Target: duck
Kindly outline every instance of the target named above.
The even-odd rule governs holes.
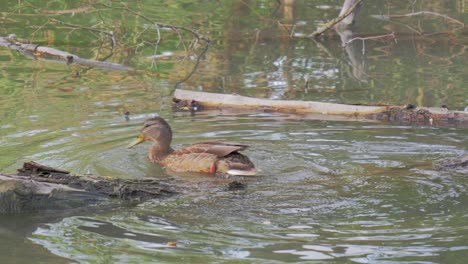
[[[257,171],[251,160],[239,152],[248,148],[248,145],[235,142],[215,141],[208,141],[196,143],[186,147],[175,150],[171,147],[171,143],[173,134],[170,126],[166,120],[159,116],[145,120],[137,138],[126,147],[130,148],[146,141],[154,142],[148,151],[148,157],[151,162],[158,164],[174,172],[190,172],[208,174],[219,174],[239,176],[257,176]]]

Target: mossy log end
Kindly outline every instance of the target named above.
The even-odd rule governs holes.
[[[174,110],[189,110],[195,112],[204,109],[238,109],[259,111],[266,112],[279,112],[299,115],[304,118],[327,120],[370,120],[408,124],[442,126],[468,126],[468,112],[460,111],[451,111],[446,108],[438,108],[416,107],[412,105],[401,106],[381,105],[376,106],[368,105],[357,105],[328,103],[309,101],[280,100],[262,99],[236,95],[191,91],[176,89],[174,93]]]
[[[177,192],[174,186],[160,180],[150,178],[126,180],[127,179],[112,179],[103,177],[81,176],[71,175],[70,172],[46,166],[33,162],[26,162],[16,175],[8,175],[0,174],[0,213],[17,213],[30,212],[42,210],[51,210],[75,208],[97,203],[107,199],[112,198],[129,201],[143,201],[149,199],[165,197]]]
[[[392,122],[406,124],[411,124],[435,126],[445,127],[450,126],[468,126],[468,112],[458,111],[450,111],[445,108],[428,108],[424,107],[418,108],[412,108],[397,106],[388,106],[383,112],[365,115],[366,118],[373,119],[385,122]]]
[[[444,159],[435,162],[434,164],[436,169],[442,171],[457,171],[465,173],[468,175],[468,154],[459,157]]]

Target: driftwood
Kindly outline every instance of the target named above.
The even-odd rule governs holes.
[[[73,54],[49,47],[42,46],[30,43],[26,40],[20,40],[12,35],[8,37],[0,37],[0,46],[10,48],[18,51],[27,57],[31,58],[69,64],[78,64],[91,67],[95,67],[104,69],[108,70],[123,71],[128,71],[133,70],[133,68],[119,64],[115,63],[94,60],[81,58],[78,56]]]
[[[71,175],[70,172],[46,166],[33,162],[26,162],[16,175],[10,175],[0,174],[0,213],[17,213],[47,210],[67,209],[80,207],[98,203],[111,198],[128,201],[141,201],[168,196],[177,192],[176,187],[160,180],[151,178],[126,180],[124,179],[111,179],[102,177],[82,176]]]
[[[176,89],[174,93],[174,110],[185,109],[195,112],[204,109],[232,109],[230,108],[268,112],[281,112],[286,113],[299,114],[306,118],[330,120],[372,120],[410,124],[442,126],[468,126],[468,112],[460,111],[450,111],[446,108],[436,108],[416,107],[412,105],[400,106],[391,106],[387,105],[381,106],[357,105],[353,105],[305,101],[279,100],[261,99],[236,95],[231,95],[192,91]]]

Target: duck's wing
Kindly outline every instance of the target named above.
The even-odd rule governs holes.
[[[175,151],[161,161],[161,164],[171,170],[177,172],[184,172],[191,171],[189,172],[212,173],[216,173],[216,162],[218,161],[218,157],[214,154],[198,152],[184,152],[184,149],[181,150]]]
[[[252,170],[254,167],[248,158],[237,152],[246,149],[247,145],[231,142],[208,141],[194,144],[190,146],[173,151],[170,155],[163,160],[162,164],[170,169],[174,171],[189,171],[209,173],[222,172],[228,173],[232,170],[238,173],[234,175],[251,175],[241,171]]]
[[[208,153],[216,155],[218,157],[224,157],[234,152],[245,150],[248,146],[248,145],[238,143],[234,142],[214,141],[209,141],[205,142],[202,142],[194,144],[188,147],[188,148],[197,150],[204,153]]]
[[[196,145],[200,144],[213,145],[218,145],[233,146],[237,146],[246,148],[249,146],[247,145],[242,143],[229,141],[202,141],[204,142],[200,142],[193,144]]]

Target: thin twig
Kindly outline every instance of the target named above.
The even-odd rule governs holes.
[[[462,22],[456,19],[450,17],[446,15],[434,12],[428,11],[418,11],[420,12],[408,13],[410,14],[396,15],[388,15],[389,19],[390,18],[409,17],[421,15],[429,15],[438,16],[457,24],[461,25],[463,28],[465,24]]]
[[[49,18],[48,23],[52,23],[51,22],[60,24],[72,29],[71,33],[74,30],[87,30],[90,32],[89,33],[93,34],[97,33],[106,35],[109,37],[111,45],[110,52],[108,55],[100,59],[103,61],[107,60],[109,58],[114,55],[114,50],[117,46],[117,42],[114,35],[113,31],[108,32],[94,27],[89,27],[76,25],[67,23],[53,18]]]
[[[190,33],[197,38],[202,40],[206,42],[208,44],[211,42],[210,39],[195,31],[189,28],[182,26],[176,26],[169,24],[162,23],[156,22],[142,14],[131,9],[125,6],[126,7],[110,7],[105,4],[100,4],[107,7],[115,9],[119,8],[129,12],[161,28],[166,28],[174,30],[182,30]]]
[[[110,36],[112,36],[112,34],[103,30],[94,28],[92,27],[81,26],[73,24],[70,24],[53,18],[49,18],[50,21],[53,22],[68,26],[69,27],[79,29],[83,29],[97,32]]]
[[[36,30],[31,33],[31,41],[33,41],[35,37],[36,33],[46,26],[46,25],[50,23],[50,21],[48,21],[38,27]]]
[[[69,27],[71,28],[87,30],[96,32],[109,36],[110,40],[111,39],[112,47],[113,49],[116,45],[116,41],[114,35],[112,31],[109,32],[91,27],[81,26],[76,25],[67,23],[56,19],[50,18],[48,19],[52,22],[58,23]]]
[[[194,74],[197,69],[201,59],[208,50],[209,46],[210,46],[209,43],[206,43],[206,45],[204,49],[198,56],[195,64],[191,72],[183,79],[179,81],[175,84],[175,88],[177,89],[179,85],[186,81]]]
[[[376,40],[386,38],[393,38],[395,41],[396,43],[396,38],[394,32],[393,32],[389,34],[375,36],[365,37],[356,37],[349,40],[345,43],[344,42],[344,46],[345,46],[356,40],[364,40],[362,41],[369,40]]]
[[[464,28],[465,24],[462,22],[458,20],[445,15],[434,12],[428,11],[420,11],[418,12],[400,15],[387,15],[384,17],[389,18],[395,18],[410,17],[422,15],[431,15],[441,17],[458,26],[452,29],[445,31],[427,33],[420,30],[415,29],[412,27],[401,22],[390,20],[391,22],[400,24],[408,28],[412,31],[416,32],[418,35],[431,36],[431,35],[444,34],[450,33],[460,29]]]

